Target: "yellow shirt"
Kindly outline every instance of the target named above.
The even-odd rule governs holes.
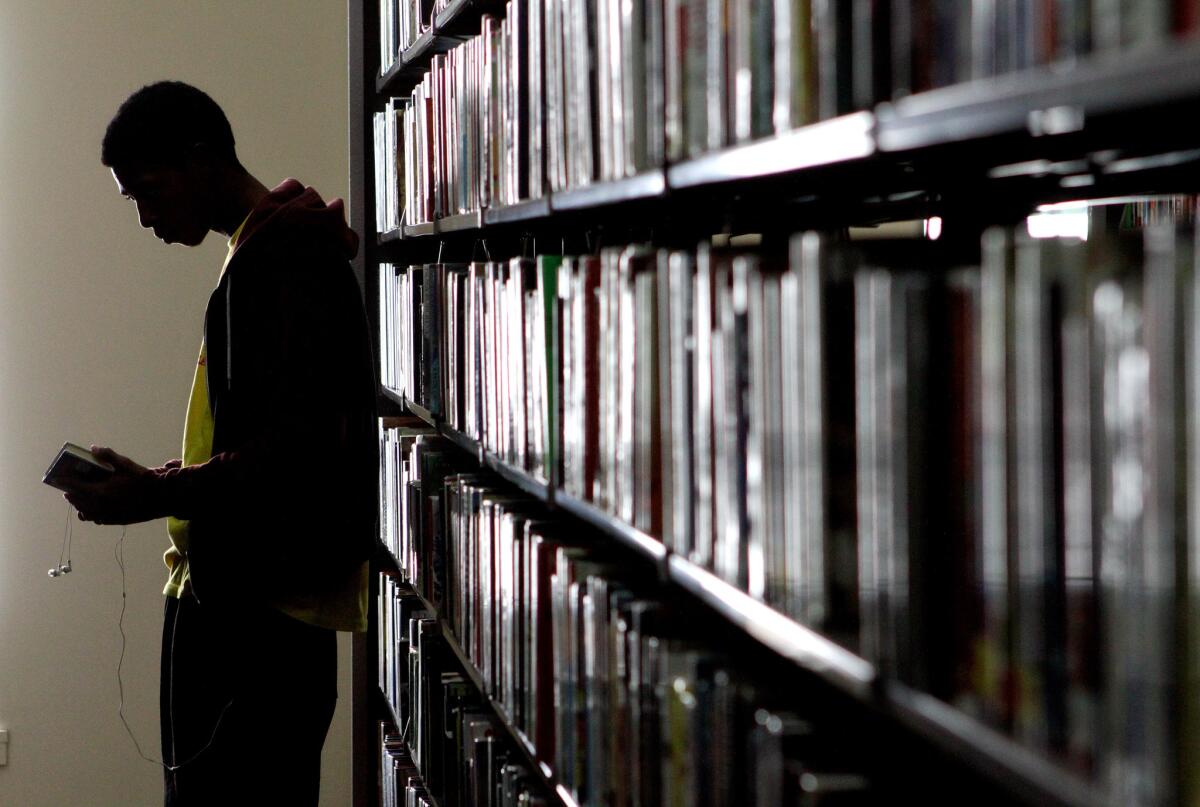
[[[190,394],[185,423],[182,448],[182,466],[200,465],[212,458],[214,419],[210,408],[207,387],[207,364],[206,343],[202,340]],[[170,575],[163,594],[177,598],[190,591],[190,573],[186,554],[188,543],[189,521],[168,516],[168,529],[171,545],[163,557]],[[221,276],[227,267],[246,221],[244,219],[228,240],[228,251],[222,266]]]
[[[323,592],[292,596],[284,600],[272,601],[270,605],[299,620],[320,627],[343,631],[364,631],[367,626],[369,566],[364,562],[360,567],[347,573],[343,579],[332,581],[329,589]],[[214,420],[208,398],[206,345],[202,342],[192,385],[185,423],[181,463],[185,466],[200,464],[212,458]],[[163,594],[177,598],[190,591],[190,575],[187,556],[189,521],[168,517],[168,529],[171,545],[163,557],[170,574]],[[229,249],[221,270],[223,276],[245,225],[245,219],[229,239]]]

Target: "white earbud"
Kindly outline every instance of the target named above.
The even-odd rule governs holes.
[[[73,519],[72,517],[74,510],[72,506],[68,503],[67,512],[67,517],[62,550],[60,554],[60,565],[48,570],[48,576],[51,578],[56,578],[62,575],[69,574],[72,570],[70,555]],[[66,559],[64,563],[64,555]]]

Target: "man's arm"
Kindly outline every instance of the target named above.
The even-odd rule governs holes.
[[[71,484],[71,489],[63,495],[77,511],[79,519],[100,524],[133,524],[169,515],[164,509],[165,504],[155,490],[157,474],[162,470],[180,467],[180,460],[171,460],[159,469],[148,469],[108,448],[93,445],[89,448],[97,458],[112,465],[115,471],[103,480],[92,482],[79,481]]]
[[[131,523],[169,516],[187,519],[224,512],[241,513],[269,502],[286,507],[288,502],[313,506],[330,497],[356,459],[348,450],[351,417],[343,387],[363,381],[353,377],[352,342],[347,343],[347,306],[360,305],[356,288],[339,289],[338,284],[354,278],[333,274],[350,271],[342,266],[324,266],[310,260],[283,272],[273,265],[276,281],[256,288],[252,316],[257,317],[251,343],[236,346],[239,395],[255,428],[235,449],[219,453],[203,464],[184,466],[176,459],[158,468],[146,468],[105,448],[99,456],[116,458],[117,472],[109,479],[72,492],[81,518],[106,524]]]

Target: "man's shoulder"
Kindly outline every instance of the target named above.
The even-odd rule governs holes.
[[[230,260],[227,272],[241,279],[252,275],[265,281],[283,275],[297,280],[308,276],[317,281],[348,268],[349,259],[332,237],[300,228],[270,228],[257,233],[242,245]]]
[[[332,256],[343,262],[355,254],[359,244],[358,236],[347,226],[343,202],[339,198],[326,203],[316,191],[293,180],[288,180],[272,191],[251,215],[242,247],[277,253],[324,258]]]

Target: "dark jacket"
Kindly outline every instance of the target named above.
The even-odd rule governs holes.
[[[162,472],[172,515],[190,520],[188,559],[196,598],[278,599],[292,593],[321,591],[323,583],[368,559],[376,542],[378,455],[374,365],[361,293],[348,261],[357,251],[357,238],[345,223],[340,201],[326,205],[314,191],[288,179],[251,213],[227,268],[209,301],[205,322],[210,403],[214,417],[213,458],[204,464]]]

